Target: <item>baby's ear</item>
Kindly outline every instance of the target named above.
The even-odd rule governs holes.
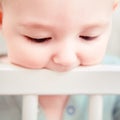
[[[1,32],[2,22],[2,14],[1,3],[0,4],[0,30]]]
[[[0,28],[2,24],[2,12],[0,10]]]
[[[114,0],[113,9],[114,10],[118,7],[119,3],[119,0]]]

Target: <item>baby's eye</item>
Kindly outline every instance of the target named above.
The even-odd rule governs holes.
[[[53,38],[49,37],[43,38],[34,38],[26,36],[27,38],[33,42],[39,43],[43,43],[48,41]]]
[[[97,38],[99,36],[81,36],[79,37],[87,41],[93,40]]]

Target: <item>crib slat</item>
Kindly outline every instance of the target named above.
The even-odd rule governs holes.
[[[32,94],[36,95],[40,94],[43,95],[50,94],[48,95],[63,94],[120,94],[120,66],[103,66],[85,67],[81,67],[68,72],[58,73],[60,72],[55,72],[47,70],[33,70],[25,69],[11,65],[8,65],[0,64],[0,94],[3,95],[25,95]]]
[[[38,96],[32,95],[25,95],[27,96],[23,96],[23,101],[22,114],[22,120],[37,120],[37,115],[38,117],[37,113],[38,115]]]
[[[89,112],[88,119],[91,120],[102,120],[103,118],[103,112],[102,114],[103,110],[103,97],[99,95],[91,95],[89,98]]]

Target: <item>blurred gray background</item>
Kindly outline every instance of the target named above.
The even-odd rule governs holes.
[[[113,27],[112,32],[108,46],[107,53],[107,54],[111,55],[118,56],[120,57],[120,5],[119,7],[115,12],[113,15]],[[2,53],[6,53],[7,51],[5,43],[0,33],[0,55]]]

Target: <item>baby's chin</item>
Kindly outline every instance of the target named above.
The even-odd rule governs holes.
[[[53,65],[53,67],[46,67],[39,65],[37,65],[33,64],[35,65],[29,64],[21,64],[16,62],[12,62],[11,60],[11,63],[15,65],[23,68],[30,69],[38,70],[45,69],[57,72],[67,72],[73,69],[74,68],[60,68],[56,67],[56,69]]]
[[[18,63],[13,61],[9,61],[12,62],[10,63],[20,67],[28,69],[45,69],[43,68],[45,67],[36,65],[28,64]]]
[[[30,64],[26,64],[19,62],[21,63],[8,59],[10,58],[6,56],[6,57],[0,59],[1,62],[2,60],[2,63],[6,63],[13,64],[13,65],[27,69],[40,69],[38,70],[43,69],[51,70],[57,72],[67,72],[75,68],[74,66],[74,68],[70,68],[58,67],[52,66],[54,67],[45,67],[41,65]],[[78,67],[77,65],[76,67]]]

